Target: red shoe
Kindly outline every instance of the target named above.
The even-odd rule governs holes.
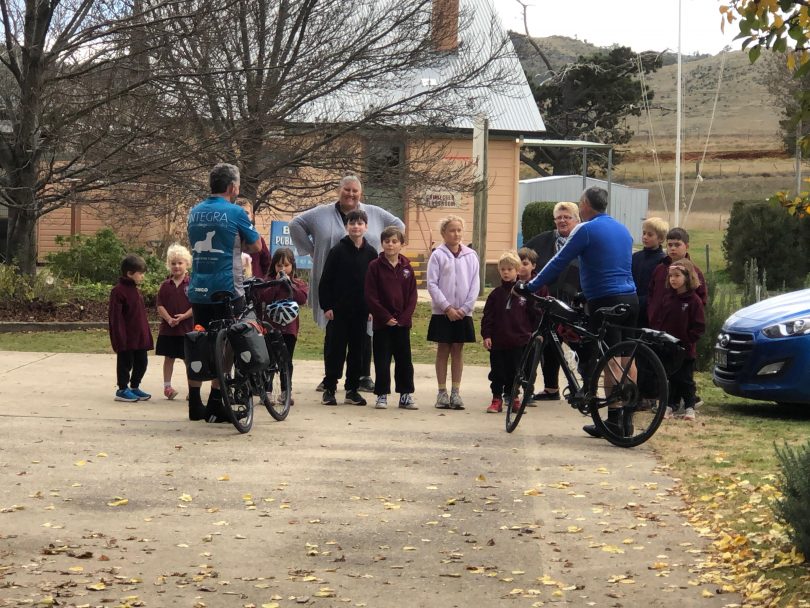
[[[503,400],[498,397],[493,397],[491,403],[485,412],[490,413],[501,413],[503,406]]]

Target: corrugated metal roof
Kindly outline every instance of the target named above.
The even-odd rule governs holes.
[[[514,131],[523,134],[545,132],[545,127],[516,52],[507,36],[508,53],[502,60],[502,67],[518,75],[515,83],[502,92],[491,92],[486,96],[483,112],[489,119],[489,129],[494,130]],[[477,37],[489,35],[491,24],[497,26],[502,34],[506,36],[499,17],[495,12],[490,0],[460,0],[461,10],[472,10],[474,20],[466,31],[461,32],[460,38],[462,43],[460,50],[456,57],[456,61],[463,61],[464,47],[476,47],[469,42]],[[472,122],[468,119],[459,120],[465,128],[472,128]]]
[[[404,74],[390,75],[385,83],[363,83],[362,90],[341,93],[340,100],[327,95],[304,108],[302,119],[308,122],[338,122],[352,120],[368,109],[389,103],[399,103],[451,79],[454,74],[462,73],[468,66],[480,64],[491,52],[488,42],[494,34],[498,39],[505,37],[506,51],[494,63],[491,70],[511,75],[510,82],[501,82],[497,90],[486,87],[484,77],[465,85],[463,90],[446,91],[438,101],[447,108],[467,108],[468,112],[458,112],[448,127],[472,130],[474,115],[481,113],[488,118],[490,131],[506,131],[521,135],[534,136],[546,130],[514,48],[489,0],[459,0],[462,26],[459,36],[459,46],[456,52],[436,55],[436,62],[433,66]],[[404,124],[404,119],[398,115],[392,120],[396,124]],[[424,118],[415,122],[433,124]]]

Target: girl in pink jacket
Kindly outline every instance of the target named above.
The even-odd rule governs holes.
[[[476,341],[472,318],[473,307],[479,292],[479,262],[477,253],[461,243],[465,223],[461,217],[449,216],[441,220],[439,227],[444,243],[434,250],[428,262],[427,286],[432,302],[432,316],[428,327],[427,340],[438,343],[435,365],[438,385],[438,391],[435,407],[441,409],[465,409],[459,393],[459,389],[463,370],[463,343]],[[447,393],[447,364],[451,357],[451,393]]]

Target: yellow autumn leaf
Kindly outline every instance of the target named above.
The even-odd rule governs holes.
[[[100,458],[104,458],[108,457],[108,454],[104,452],[99,452],[96,456]]]
[[[185,494],[180,495],[179,500],[183,502],[191,502],[192,500],[192,496],[184,493]]]
[[[573,526],[568,526],[567,531],[570,533],[577,533],[582,532],[583,528],[577,526],[571,525]]]
[[[623,554],[624,550],[618,547],[611,545],[605,545],[602,547],[602,551],[614,554]]]
[[[524,496],[541,496],[542,494],[540,491],[535,488],[531,488],[533,489],[525,490],[523,493]]]
[[[104,582],[98,582],[100,583],[91,584],[86,586],[87,590],[100,591],[105,590],[106,586]]]
[[[38,605],[45,606],[52,606],[56,605],[55,602],[54,598],[51,596],[46,596],[41,599],[38,603]]]
[[[316,597],[323,597],[327,598],[336,596],[336,592],[332,589],[328,587],[323,587],[318,591],[313,594]]]
[[[82,566],[72,566],[67,569],[72,572],[80,573],[84,571],[84,567]]]
[[[268,603],[263,603],[260,608],[279,608],[280,606],[278,602],[272,602]]]
[[[707,590],[703,590],[701,594],[703,598],[710,598],[714,597],[715,594]]]
[[[88,463],[84,460],[80,460],[75,462],[74,461],[74,466],[81,467],[85,466]]]
[[[119,497],[113,497],[115,498],[111,501],[107,503],[108,506],[113,507],[123,506],[128,504],[128,500],[127,498]]]
[[[217,480],[218,481],[229,481],[230,479],[229,475],[225,474],[223,475],[218,477]]]

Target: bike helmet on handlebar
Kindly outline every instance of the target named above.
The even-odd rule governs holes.
[[[295,301],[287,299],[288,300],[279,300],[267,305],[266,310],[267,315],[270,321],[279,325],[284,326],[288,325],[294,321],[299,315],[299,306]]]

